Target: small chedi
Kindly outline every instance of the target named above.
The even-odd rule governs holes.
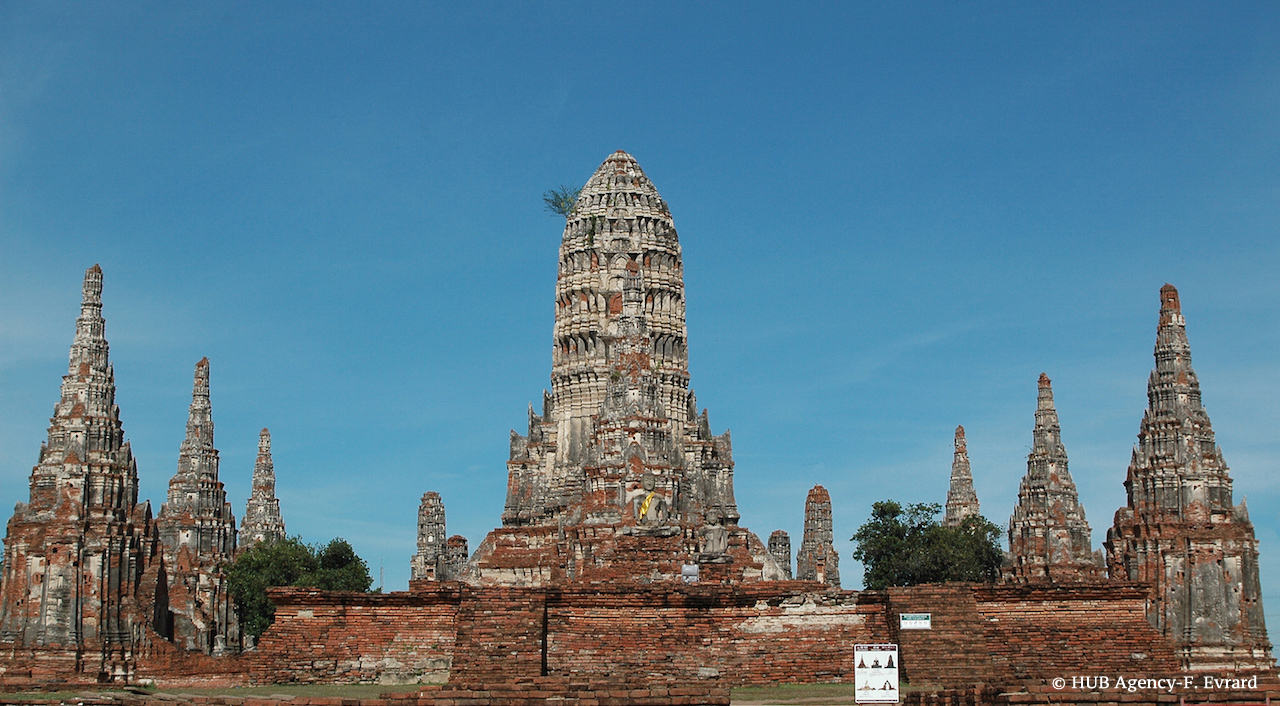
[[[0,641],[10,658],[30,657],[33,674],[63,675],[85,673],[105,679],[129,679],[147,629],[168,611],[160,565],[160,545],[149,502],[138,503],[138,471],[121,423],[102,310],[102,271],[96,264],[85,274],[82,306],[59,401],[30,479],[30,502],[18,504],[8,524],[5,542],[3,588],[0,592]]]
[[[797,553],[796,572],[796,579],[814,581],[839,588],[838,554],[834,548],[834,542],[831,499],[827,490],[822,485],[817,485],[809,491],[806,501],[804,531],[800,548]]]
[[[784,573],[760,539],[740,526],[733,486],[733,461],[729,434],[713,435],[706,410],[698,413],[690,382],[681,251],[669,208],[632,156],[620,151],[608,157],[582,189],[567,219],[560,249],[553,334],[551,393],[544,393],[541,414],[530,408],[527,434],[511,433],[507,498],[500,528],[487,535],[469,564],[466,579],[482,584],[537,585],[566,581],[619,580],[646,582],[679,580],[685,564],[703,564],[702,579],[736,582],[781,579]]]
[[[468,547],[466,538],[456,534],[446,540],[446,524],[444,504],[438,492],[430,491],[422,496],[418,514],[417,545],[418,551],[411,559],[411,580],[445,581],[458,579],[464,571],[468,557]]]
[[[1010,549],[1002,575],[1006,581],[1048,581],[1052,582],[1101,580],[1103,576],[1102,556],[1091,549],[1091,532],[1073,480],[1068,469],[1068,463],[1049,377],[1042,372],[1039,379],[1032,448],[1027,461],[1027,472],[1020,484],[1017,504],[1009,521],[1008,536]]]
[[[981,517],[978,499],[974,488],[964,427],[958,425],[955,432],[953,462],[943,524],[947,526],[957,526],[969,517]]]
[[[784,530],[775,530],[770,536],[768,542],[768,550],[782,570],[784,580],[792,580],[791,555],[791,544],[789,535]]]
[[[235,555],[237,534],[235,521],[223,484],[218,478],[219,456],[215,446],[210,395],[209,360],[205,358],[196,364],[191,405],[185,438],[180,448],[177,472],[170,481],[167,500],[162,506],[157,521],[168,579],[170,614],[157,632],[172,639],[180,646],[213,654],[239,650],[239,630],[224,570]]]
[[[281,514],[279,502],[275,494],[276,481],[271,450],[271,436],[268,428],[263,428],[260,433],[258,451],[253,472],[251,495],[246,504],[245,512],[239,534],[239,548],[243,550],[260,542],[278,540],[286,537],[285,525]]]
[[[1258,562],[1258,545],[1244,500],[1234,506],[1231,477],[1202,402],[1198,380],[1192,367],[1189,343],[1177,289],[1167,284],[1160,290],[1161,306],[1155,348],[1155,367],[1148,380],[1148,407],[1143,416],[1125,482],[1127,505],[1118,511],[1105,543],[1111,576],[1150,583],[1155,591],[1147,611],[1152,624],[1175,643],[1185,666],[1198,669],[1271,669],[1273,663],[1264,621]]]

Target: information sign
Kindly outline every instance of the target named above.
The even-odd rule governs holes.
[[[898,644],[856,644],[854,648],[855,680],[855,702],[860,703],[899,703],[898,658]]]
[[[931,630],[931,613],[900,613],[900,629],[905,630]]]

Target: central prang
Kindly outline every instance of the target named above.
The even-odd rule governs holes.
[[[544,392],[542,414],[530,409],[527,435],[512,432],[508,492],[501,528],[489,534],[469,564],[464,580],[487,584],[531,585],[580,580],[679,581],[683,564],[714,563],[724,568],[713,580],[732,582],[781,579],[785,573],[756,536],[741,527],[733,489],[733,464],[729,433],[713,437],[705,409],[699,415],[689,379],[681,248],[667,205],[632,157],[620,151],[608,157],[583,188],[567,218],[560,249],[553,341],[551,393]]]

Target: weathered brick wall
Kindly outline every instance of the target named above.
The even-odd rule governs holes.
[[[900,644],[900,676],[914,685],[962,685],[995,680],[997,676],[984,630],[984,621],[979,613],[974,595],[974,585],[953,583],[889,589],[888,630],[883,641]],[[931,613],[931,630],[898,630],[900,613]]]
[[[462,588],[457,584],[442,584],[430,590],[376,594],[318,591],[306,589],[272,589],[268,592],[276,606],[275,623],[262,637],[256,651],[245,656],[250,677],[256,682],[363,682],[406,683],[445,679],[454,650],[458,609]]]
[[[1038,680],[1084,673],[1179,673],[1181,669],[1172,644],[1151,626],[1144,613],[1149,594],[1147,587],[1134,584],[1067,585],[975,586],[973,592],[978,610],[982,617],[991,658],[999,677],[1016,680]]]
[[[543,676],[543,644],[545,632],[546,592],[540,589],[463,587],[464,598],[458,614],[454,667],[449,680],[454,683],[502,682]]]
[[[875,595],[833,591],[813,582],[780,582],[764,584],[729,586],[708,585],[631,587],[612,585],[552,592],[548,600],[548,673],[555,675],[593,675],[643,680],[657,674],[689,680],[716,677],[724,684],[761,684],[802,681],[839,681],[852,676],[852,643],[868,641],[884,631],[883,602]]]
[[[648,683],[656,678],[723,686],[851,680],[853,643],[898,642],[902,675],[913,684],[948,688],[1035,683],[1058,676],[1097,673],[1178,673],[1172,646],[1145,619],[1146,587],[1130,584],[1031,586],[936,585],[863,592],[840,591],[812,582],[791,581],[750,584],[665,584],[576,583],[556,588],[474,587],[456,583],[414,582],[413,591],[381,595],[273,588],[278,617],[255,651],[238,658],[218,659],[176,651],[164,642],[154,643],[140,656],[138,676],[191,681],[212,670],[257,682],[365,682],[402,683],[448,679],[451,685],[493,684],[535,679]],[[898,613],[931,612],[932,631],[899,631]]]
[[[1142,671],[1176,673],[1180,671],[1172,646],[1144,618],[1148,589],[1140,584],[1110,584],[1012,585],[945,584],[890,589],[890,640],[900,645],[902,675],[914,685],[965,686],[979,683],[1003,684],[1080,674]],[[898,630],[899,613],[932,613],[931,631]]]

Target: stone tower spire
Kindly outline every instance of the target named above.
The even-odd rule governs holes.
[[[214,446],[214,428],[211,412],[208,358],[203,358],[195,366],[193,390],[185,438],[180,447],[177,471],[170,482],[167,501],[162,507],[157,521],[169,580],[169,597],[173,618],[173,636],[176,643],[185,648],[213,654],[240,648],[238,626],[222,566],[234,557],[236,546],[236,526],[223,484],[218,478],[218,452]]]
[[[620,150],[609,156],[583,187],[563,230],[555,295],[551,382],[539,413],[529,408],[527,434],[511,433],[507,499],[502,517],[504,545],[491,533],[470,562],[480,582],[533,583],[580,578],[607,565],[617,574],[679,577],[682,565],[701,555],[715,561],[713,572],[728,572],[740,577],[781,577],[781,571],[759,538],[738,527],[739,514],[734,495],[730,434],[713,435],[706,410],[699,413],[690,385],[681,248],[668,206],[633,157]],[[609,537],[615,532],[624,537],[661,535],[670,550],[655,567],[659,553],[633,554],[616,549],[639,539],[615,544]],[[513,531],[520,528],[553,528],[562,543],[555,554],[533,549],[539,530]],[[637,563],[624,570],[614,560]],[[519,552],[499,560],[494,553]]]
[[[778,564],[782,568],[784,580],[792,580],[791,555],[791,542],[788,534],[782,530],[775,530],[770,536],[768,542],[768,550]]]
[[[1027,472],[1020,484],[1018,500],[1010,520],[1008,533],[1010,549],[1003,577],[1011,581],[1044,581],[1065,582],[1101,579],[1101,559],[1091,551],[1091,532],[1070,473],[1049,377],[1041,372],[1038,385],[1038,396],[1032,447],[1027,463]]]
[[[806,499],[804,533],[801,545],[797,553],[796,572],[796,579],[815,581],[837,587],[841,586],[838,569],[838,554],[835,550],[833,540],[832,504],[828,491],[820,484],[810,490]]]
[[[47,660],[57,671],[74,671],[125,679],[131,671],[144,630],[165,607],[156,583],[160,565],[158,544],[149,504],[138,504],[138,474],[130,446],[124,439],[102,314],[102,271],[96,264],[85,273],[82,305],[70,351],[69,366],[48,432],[30,477],[30,502],[18,504],[8,524],[0,599],[0,639],[33,651],[36,661]]]
[[[257,457],[253,471],[251,496],[246,503],[246,508],[239,535],[241,550],[259,542],[282,539],[287,535],[275,491],[276,482],[271,451],[271,437],[268,428],[263,428],[260,433]]]
[[[1244,503],[1233,505],[1231,478],[1201,399],[1200,387],[1191,363],[1190,348],[1177,290],[1167,283],[1160,291],[1161,305],[1155,350],[1155,367],[1148,381],[1148,407],[1143,416],[1125,482],[1128,504],[1117,512],[1105,544],[1111,576],[1152,583],[1156,591],[1147,613],[1153,625],[1174,641],[1186,666],[1201,669],[1271,669],[1272,659],[1263,616],[1256,538]]]
[[[959,525],[965,518],[972,516],[980,516],[979,503],[974,489],[967,449],[964,426],[957,426],[954,441],[955,446],[950,483],[945,509],[944,525],[951,526]]]
[[[422,496],[418,513],[417,552],[411,559],[411,580],[446,580],[445,569],[447,561],[445,508],[440,495],[434,491],[428,491]]]

